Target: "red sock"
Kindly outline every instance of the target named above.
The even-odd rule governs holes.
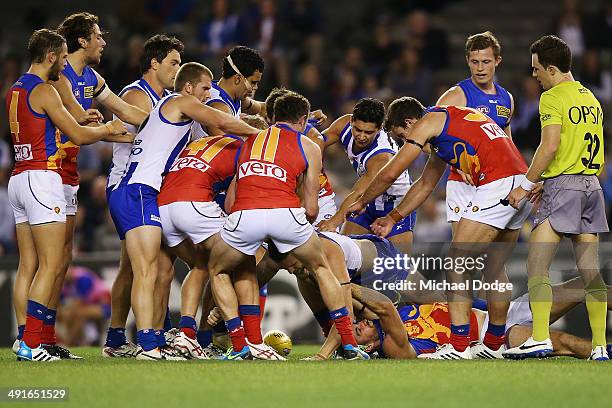
[[[49,325],[47,324],[43,324],[41,335],[41,343],[47,345],[55,345],[57,341],[55,333],[55,325],[53,324]]]
[[[267,294],[266,296],[262,296],[260,293],[259,299],[260,313],[259,319],[261,323],[262,318],[263,319],[266,301],[267,299]]]
[[[179,330],[183,333],[188,337],[191,339],[196,339],[196,332],[193,328],[189,327],[183,327]]]
[[[32,348],[36,348],[40,346],[41,342],[41,338],[43,326],[43,320],[27,315],[26,319],[26,323],[24,331],[23,340],[28,347]]]
[[[487,331],[485,334],[483,341],[483,344],[492,350],[498,350],[505,342],[505,337],[504,335],[500,336],[496,336]]]
[[[357,344],[353,334],[351,321],[348,316],[343,316],[338,318],[334,319],[334,323],[335,323],[337,330],[341,337],[342,345],[351,345],[356,346]]]
[[[260,315],[239,315],[243,323],[244,331],[246,337],[251,344],[262,344],[263,342],[260,325]]]
[[[469,347],[470,339],[469,334],[463,335],[456,334],[451,332],[450,340],[450,344],[456,349],[454,350],[462,352],[464,351]]]
[[[229,331],[229,335],[232,345],[234,351],[238,352],[242,350],[247,345],[244,331],[242,327],[238,327],[233,330]]]

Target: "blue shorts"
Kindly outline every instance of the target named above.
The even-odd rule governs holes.
[[[385,203],[385,210],[376,210],[375,203],[371,203],[366,206],[366,211],[362,214],[352,217],[348,217],[347,221],[355,223],[369,230],[370,230],[370,225],[378,218],[386,216],[393,208],[393,202]],[[413,230],[416,222],[416,212],[414,211],[402,220],[394,225],[387,238]]]
[[[121,240],[125,240],[125,234],[130,230],[141,226],[148,225],[162,227],[157,201],[158,191],[148,185],[140,184],[126,184],[118,186],[110,195],[109,200],[109,210],[118,233]]]
[[[395,282],[406,279],[410,271],[402,268],[398,268],[394,267],[390,269],[385,268],[383,272],[378,274],[373,271],[368,271],[358,276],[353,277],[350,270],[349,274],[351,277],[351,282],[369,287],[372,285],[374,280],[380,280],[388,283]],[[379,237],[373,234],[364,234],[362,235],[349,235],[350,238],[355,239],[369,240],[374,244],[377,250],[377,258],[395,258],[398,256],[402,257],[404,256],[388,239]]]

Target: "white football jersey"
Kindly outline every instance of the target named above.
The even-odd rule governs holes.
[[[347,269],[356,271],[360,269],[362,265],[362,259],[360,247],[350,237],[333,232],[329,232],[317,232],[324,239],[328,239],[334,242],[340,246],[344,254]]]
[[[177,157],[189,142],[193,120],[175,123],[162,116],[161,109],[165,103],[179,95],[171,94],[161,99],[140,127],[131,149],[125,172],[121,179],[120,184],[145,184],[159,191],[162,183],[163,176],[167,173]]]
[[[393,139],[382,130],[377,134],[369,148],[359,153],[354,153],[353,149],[354,139],[352,134],[350,122],[348,123],[341,133],[340,139],[343,147],[346,152],[351,163],[358,176],[361,177],[366,171],[366,166],[368,161],[377,154],[386,153],[393,155],[397,154],[399,148]],[[375,205],[378,210],[384,210],[386,202],[394,202],[394,207],[398,205],[402,198],[408,191],[412,183],[407,169],[405,170],[391,186],[380,196],[376,198]]]
[[[132,148],[132,144],[128,143],[113,143],[113,151],[112,162],[107,182],[107,188],[116,185],[120,180],[126,169],[126,165],[128,161]],[[130,90],[137,89],[142,91],[150,98],[152,108],[154,108],[161,99],[144,78],[142,78],[128,85],[122,89],[118,96],[120,97]],[[136,126],[126,123],[125,124],[129,133],[137,134],[138,130]],[[172,93],[168,90],[164,90],[164,97]],[[114,114],[112,119],[118,119]]]
[[[235,117],[239,118],[241,113],[241,100],[234,101],[223,89],[218,86],[218,81],[212,81],[212,87],[210,91],[211,97],[204,103],[209,106],[213,103],[222,103],[228,106],[232,115]],[[196,140],[209,135],[203,125],[198,122],[194,122],[192,126],[192,140]]]

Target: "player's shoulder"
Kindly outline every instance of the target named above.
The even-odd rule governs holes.
[[[436,105],[466,105],[467,102],[464,89],[458,84],[451,87],[445,92],[442,94],[436,103]]]

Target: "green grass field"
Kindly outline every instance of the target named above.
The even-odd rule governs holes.
[[[478,406],[511,407],[538,406],[542,408],[571,407],[610,407],[612,403],[612,363],[599,363],[569,359],[553,359],[542,361],[460,361],[456,362],[383,360],[348,362],[341,361],[315,362],[297,361],[302,357],[316,352],[316,346],[300,346],[293,349],[290,362],[239,362],[201,361],[153,363],[128,360],[103,359],[98,348],[76,348],[72,350],[87,358],[81,361],[64,361],[52,364],[18,363],[9,348],[0,350],[0,387],[68,387],[70,400],[53,405],[89,407],[153,406],[246,407],[280,406],[292,408],[306,406],[313,408],[320,406],[349,407],[400,407]],[[10,407],[25,405],[21,403],[10,403]]]

